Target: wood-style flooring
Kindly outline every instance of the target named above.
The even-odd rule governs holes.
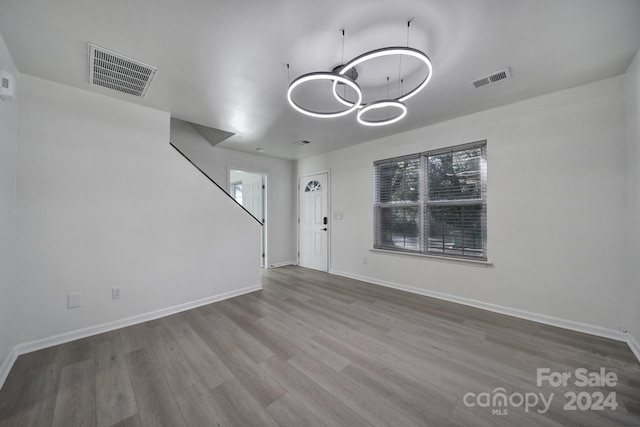
[[[264,271],[263,290],[160,319],[19,356],[0,394],[0,426],[292,426],[298,427],[315,426],[605,426],[640,425],[640,366],[625,344],[296,267],[288,267]],[[575,370],[583,368],[590,372],[612,372],[618,377],[615,386],[576,386]],[[572,373],[565,386],[537,385],[537,368]],[[604,398],[614,393],[617,410],[610,409],[613,400],[602,410],[591,409],[600,399],[600,392]],[[574,410],[564,409],[573,392],[578,398]],[[544,403],[533,398],[552,400],[546,412]]]

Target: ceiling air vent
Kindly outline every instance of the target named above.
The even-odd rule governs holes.
[[[89,43],[89,83],[97,85],[128,94],[143,98],[158,68],[150,66],[114,52]]]
[[[506,79],[509,79],[511,76],[510,68],[505,68],[505,69],[498,71],[491,74],[475,80],[469,83],[476,88],[480,88],[488,85],[493,84]]]

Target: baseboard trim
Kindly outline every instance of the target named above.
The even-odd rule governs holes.
[[[18,356],[18,354],[15,347],[14,347],[9,354],[0,368],[0,389],[1,389],[6,379]]]
[[[636,340],[634,336],[630,334],[628,334],[628,338],[627,343],[634,354],[638,360],[639,362],[640,360],[640,343]]]
[[[298,264],[294,261],[284,261],[286,262],[274,263],[269,265],[269,268],[276,268],[288,266],[292,265],[296,265]]]
[[[638,360],[640,362],[640,346],[631,334],[588,324],[530,312],[475,300],[427,290],[414,287],[393,282],[385,281],[369,277],[331,269],[330,273],[340,276],[412,293],[447,301],[527,320],[547,325],[561,328],[619,341],[626,342]]]
[[[0,373],[0,390],[18,356],[24,354],[87,337],[156,319],[227,299],[257,291],[262,290],[262,284],[243,288],[170,307],[125,318],[60,334],[34,341],[17,344],[3,364]]]

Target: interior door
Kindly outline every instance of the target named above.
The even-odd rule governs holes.
[[[258,174],[246,174],[247,175],[243,180],[243,206],[255,217],[262,222],[264,222],[263,203],[263,176]]]
[[[267,247],[266,241],[267,237],[267,225],[266,192],[267,176],[263,174],[231,169],[229,174],[230,192],[231,196],[258,220],[263,223],[261,234],[261,250],[262,254],[261,261],[261,267],[266,267]]]
[[[316,174],[299,178],[299,266],[328,272],[328,232],[330,224],[328,222],[328,173]]]

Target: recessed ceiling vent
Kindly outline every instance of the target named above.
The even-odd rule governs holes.
[[[128,94],[143,98],[158,68],[153,67],[93,44],[89,43],[89,83],[97,85]]]
[[[495,72],[491,74],[475,80],[469,83],[477,89],[478,88],[484,87],[498,82],[504,80],[511,78],[510,68],[506,68]]]

